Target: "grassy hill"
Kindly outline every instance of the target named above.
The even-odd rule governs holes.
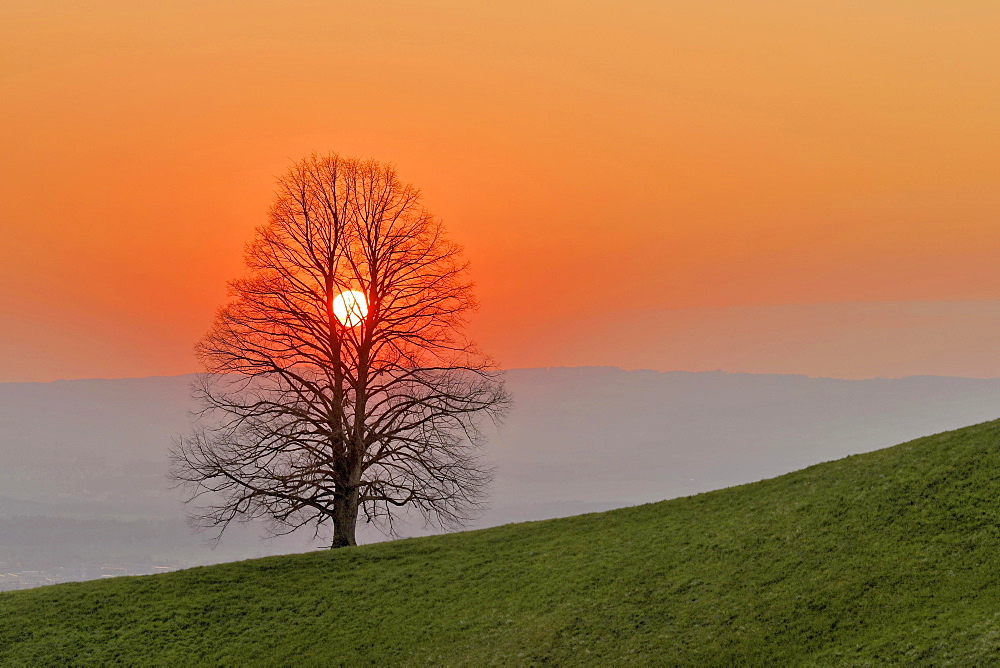
[[[73,584],[0,594],[0,664],[31,665],[106,663],[211,664],[598,664],[867,663],[900,662],[982,664],[1000,657],[1000,420],[933,436],[883,450],[826,463],[773,479],[696,496],[610,512],[334,551],[260,559],[153,576]]]

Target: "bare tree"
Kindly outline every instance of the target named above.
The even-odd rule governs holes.
[[[466,318],[476,305],[461,249],[446,237],[441,223],[421,206],[419,190],[400,181],[391,166],[332,155],[298,161],[281,180],[269,219],[246,249],[247,277],[230,282],[231,301],[218,312],[214,325],[196,348],[205,369],[194,389],[203,406],[191,435],[178,441],[171,454],[173,478],[188,488],[192,519],[200,526],[222,532],[231,521],[265,518],[277,534],[308,526],[318,535],[332,533],[332,547],[354,545],[359,513],[390,533],[397,509],[415,507],[427,521],[454,527],[469,519],[479,507],[491,472],[481,464],[482,419],[501,420],[509,402],[498,368],[463,335]]]

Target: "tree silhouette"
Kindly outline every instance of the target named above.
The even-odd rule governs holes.
[[[421,206],[419,190],[400,181],[391,165],[330,155],[309,157],[295,164],[281,180],[269,219],[246,248],[247,277],[230,282],[231,301],[219,310],[213,327],[198,344],[197,353],[207,372],[194,385],[202,406],[190,435],[177,441],[171,454],[173,478],[188,489],[190,514],[197,526],[223,531],[232,520],[267,519],[276,535],[309,525],[317,536],[332,533],[332,547],[354,545],[359,513],[391,534],[395,512],[405,507],[417,508],[426,520],[448,527],[462,524],[479,509],[490,474],[479,459],[484,416],[498,423],[510,403],[496,365],[463,336],[466,317],[477,306],[460,248],[446,237],[442,224]]]

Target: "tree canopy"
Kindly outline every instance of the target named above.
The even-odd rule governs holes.
[[[233,520],[266,518],[277,534],[310,525],[317,535],[332,532],[332,546],[355,545],[355,526],[360,516],[390,532],[397,508],[416,508],[427,521],[453,527],[470,518],[481,504],[491,474],[481,461],[482,419],[500,421],[510,403],[498,367],[465,336],[465,324],[476,303],[461,248],[448,238],[441,222],[423,207],[419,190],[399,179],[392,165],[331,155],[300,160],[281,178],[269,218],[246,249],[247,275],[230,283],[231,300],[219,310],[213,326],[196,347],[206,370],[194,390],[203,407],[191,434],[179,440],[172,453],[174,478],[189,488],[193,519],[201,526],[223,529]]]

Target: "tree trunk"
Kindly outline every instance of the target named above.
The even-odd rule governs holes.
[[[331,549],[356,545],[356,526],[359,507],[358,500],[359,495],[356,487],[345,495],[334,499],[334,532]]]

